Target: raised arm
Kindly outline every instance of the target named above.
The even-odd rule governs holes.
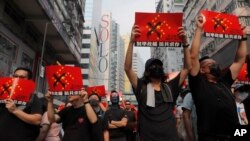
[[[184,81],[188,74],[191,69],[192,65],[191,64],[191,59],[190,54],[189,45],[186,34],[184,30],[184,27],[179,27],[178,31],[178,35],[182,38],[183,47],[184,57],[184,67],[181,71],[180,75],[179,86],[182,85],[183,81]]]
[[[199,58],[199,54],[201,42],[201,38],[203,30],[204,21],[202,16],[199,16],[196,22],[197,27],[195,31],[191,47],[190,53],[191,57],[191,61],[192,67],[190,71],[190,73],[192,76],[196,76],[199,72],[200,68]]]
[[[126,55],[124,68],[128,78],[130,82],[133,87],[133,88],[137,88],[137,76],[133,69],[132,70],[132,65],[133,49],[133,45],[136,37],[141,35],[140,34],[139,26],[135,25],[134,25],[131,32],[130,42],[129,43]]]
[[[50,123],[56,122],[60,121],[60,117],[57,113],[56,115],[54,111],[53,101],[53,97],[51,93],[52,92],[47,92],[45,95],[45,97],[47,100],[48,101],[47,108],[48,119]]]
[[[81,95],[83,99],[84,105],[86,112],[87,116],[89,120],[92,124],[97,122],[97,116],[93,109],[88,100],[88,95],[86,91],[84,90],[82,90],[80,95]]]
[[[243,40],[242,38],[239,42],[239,45],[237,50],[235,59],[233,63],[230,67],[230,68],[232,75],[232,79],[235,80],[238,75],[240,70],[241,70],[242,67],[245,62],[248,51],[247,50],[247,33],[245,25],[243,28],[242,26],[243,36]]]

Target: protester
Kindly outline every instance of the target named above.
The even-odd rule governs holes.
[[[136,134],[135,133],[136,121],[135,112],[131,110],[131,102],[128,100],[126,100],[125,103],[125,108],[128,121],[126,128],[126,132],[127,136],[126,134],[127,141],[135,141]]]
[[[245,84],[237,84],[234,89],[234,94],[236,103],[237,111],[238,116],[240,124],[243,125],[247,125],[249,124],[249,120],[247,119],[249,119],[246,114],[246,109],[248,109],[247,105],[247,103],[245,107],[244,101],[249,97],[250,86]],[[245,108],[246,106],[247,108]]]
[[[93,141],[109,141],[109,136],[108,125],[108,121],[107,117],[104,117],[106,109],[104,107],[101,102],[101,97],[96,93],[92,93],[89,97],[90,104],[94,110],[97,115],[98,119],[98,122],[95,124],[94,125],[92,129],[93,139]]]
[[[110,100],[112,104],[106,112],[105,114],[105,118],[107,118],[109,122],[109,137],[110,141],[126,141],[126,132],[125,128],[127,124],[128,118],[127,120],[127,116],[125,110],[121,109],[119,105],[119,95],[116,91],[112,90],[110,96]]]
[[[39,133],[39,126],[41,121],[42,115],[42,105],[38,98],[36,94],[32,94],[30,100],[26,105],[24,108],[23,106],[13,103],[15,102],[11,99],[7,99],[5,104],[0,104],[0,141],[34,141],[38,135]],[[13,77],[16,78],[31,80],[32,78],[32,71],[26,68],[18,67],[14,72]]]
[[[136,74],[132,68],[132,63],[133,45],[135,41],[135,38],[141,35],[140,31],[140,27],[137,25],[133,25],[132,31],[126,57],[125,65],[124,68],[132,86],[138,102],[139,111],[138,116],[138,126],[139,136],[140,140],[145,141],[164,141],[168,140],[175,141],[179,140],[177,135],[175,118],[173,112],[174,104],[179,93],[179,89],[187,75],[191,65],[188,46],[189,46],[183,27],[178,28],[178,34],[182,39],[183,43],[184,61],[184,69],[173,79],[169,82],[165,82],[165,75],[163,69],[163,63],[158,59],[152,58],[148,60],[145,65],[145,69],[144,76],[139,79]]]
[[[239,124],[236,107],[235,100],[230,89],[239,72],[245,61],[246,56],[247,52],[246,31],[245,27],[242,28],[243,34],[243,38],[239,42],[239,44],[234,62],[227,68],[222,72],[219,66],[216,61],[208,57],[204,57],[199,60],[199,56],[201,40],[201,36],[203,31],[204,20],[202,16],[199,16],[196,22],[197,26],[194,36],[192,46],[190,51],[192,60],[192,68],[190,72],[189,78],[189,82],[190,88],[192,95],[196,108],[197,113],[198,135],[198,141],[217,141],[219,140],[228,141],[232,135],[232,130],[234,130],[234,127]]]
[[[88,98],[87,92],[83,90],[81,90],[80,95],[72,95],[68,96],[68,101],[73,105],[63,109],[63,110],[56,114],[55,114],[54,110],[53,101],[53,95],[49,91],[45,96],[48,102],[48,118],[50,123],[56,122],[61,123],[64,131],[63,141],[92,141],[91,132],[91,125],[96,123],[97,121],[97,117],[93,109],[89,103]]]
[[[196,141],[198,139],[197,134],[197,119],[196,110],[195,106],[193,102],[192,96],[189,90],[187,90],[186,93],[187,93],[185,97],[184,98],[182,105],[183,114],[183,118],[185,130],[187,134],[186,139],[186,141]]]
[[[38,137],[37,137],[36,141],[60,141],[61,139],[61,135],[60,131],[61,129],[61,125],[55,122],[54,123],[50,123],[48,119],[47,110],[47,100],[44,98],[41,99],[41,100],[43,104],[43,110],[44,114],[43,114],[40,126],[41,126],[40,128],[40,132]],[[55,109],[56,113],[58,112],[57,109]],[[59,106],[58,110],[60,108]]]

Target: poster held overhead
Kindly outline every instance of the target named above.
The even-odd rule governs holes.
[[[230,14],[220,13],[212,11],[204,10],[201,13],[202,16],[205,21],[204,26],[204,33],[206,37],[219,38],[224,38],[237,39],[241,39],[243,34],[242,29],[241,31],[241,26],[240,24],[237,16]]]
[[[80,92],[83,86],[81,70],[81,68],[77,67],[69,66],[57,65],[53,65],[51,66],[46,66],[46,76],[48,81],[49,87],[50,92],[51,90],[52,95],[76,95],[80,94]]]
[[[135,15],[135,25],[138,25],[141,31],[141,36],[137,38],[136,39],[135,46],[139,46],[158,47],[180,47],[181,45],[182,40],[181,39],[178,35],[178,28],[182,26],[182,23],[183,13],[140,13],[138,11]]]

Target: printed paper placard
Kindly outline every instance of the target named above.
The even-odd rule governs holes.
[[[183,13],[141,13],[137,12],[135,15],[135,24],[138,25],[141,31],[141,36],[137,38],[136,39],[135,46],[139,46],[158,47],[180,47],[182,42],[181,38],[177,35],[178,33],[178,28],[182,26],[182,23]]]
[[[30,98],[33,93],[35,89],[35,85],[34,81],[30,80],[22,79],[18,78],[14,78],[4,77],[5,78],[0,78],[0,103],[5,103],[4,101],[9,98],[13,100],[16,104],[25,105],[29,102]]]
[[[49,86],[49,90],[51,91],[53,95],[76,95],[80,94],[80,92],[83,86],[81,70],[81,68],[77,67],[69,66],[56,65],[52,66],[46,66],[46,75],[48,82]]]
[[[100,86],[95,86],[89,87],[87,88],[87,92],[90,96],[92,93],[95,93],[99,95],[101,97],[105,96],[106,95],[105,90],[105,86],[103,85],[98,85]]]
[[[211,11],[203,10],[201,13],[201,14],[204,18],[205,21],[204,26],[204,33],[206,37],[219,38],[224,38],[237,39],[241,39],[243,34],[242,29],[241,31],[241,26],[240,24],[237,16],[230,14],[220,13]]]

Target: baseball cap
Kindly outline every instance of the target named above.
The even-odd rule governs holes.
[[[155,58],[151,58],[147,60],[145,66],[145,70],[146,70],[153,64],[160,64],[158,65],[163,66],[163,64],[161,60]]]

